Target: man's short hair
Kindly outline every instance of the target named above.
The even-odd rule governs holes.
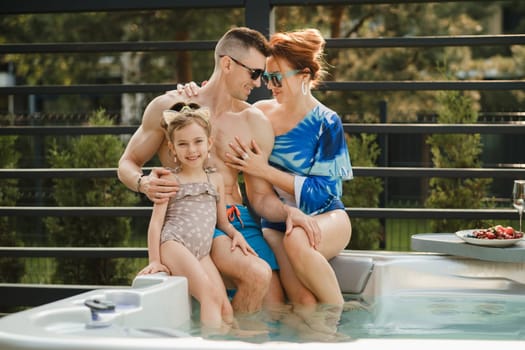
[[[218,60],[219,56],[231,55],[235,56],[240,52],[246,52],[251,48],[255,49],[267,58],[271,52],[267,39],[258,31],[245,27],[236,27],[226,32],[218,42],[215,49],[215,59]]]

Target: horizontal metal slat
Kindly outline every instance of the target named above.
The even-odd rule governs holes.
[[[9,216],[13,215],[20,216],[48,216],[81,217],[104,216],[120,216],[124,217],[143,216],[147,216],[151,215],[152,207],[54,207],[48,206],[44,207],[30,206],[13,206],[9,207],[0,207],[0,215],[5,215]]]
[[[515,167],[497,168],[434,168],[412,167],[352,167],[354,176],[391,177],[433,177],[456,178],[516,178],[525,177],[525,165],[516,165]],[[24,169],[0,169],[0,179],[5,178],[31,179],[34,178],[65,178],[69,177],[82,178],[109,177],[117,177],[117,168],[67,168],[63,169],[49,168],[36,168],[32,169],[26,168]],[[150,167],[142,169],[146,172],[152,171]]]
[[[58,135],[102,135],[109,134],[114,135],[133,134],[139,126],[6,126],[0,128],[0,135],[39,135],[43,136]]]
[[[409,167],[353,167],[354,176],[364,177],[368,176],[373,177],[430,177],[453,178],[525,178],[525,164],[519,168],[431,168]]]
[[[525,90],[525,80],[472,80],[470,81],[381,81],[364,81],[360,82],[356,81],[344,82],[325,82],[319,85],[318,90],[323,91],[327,90],[334,91],[398,91],[396,90],[410,91],[455,90]]]
[[[0,53],[7,54],[53,53],[93,53],[126,52],[185,51],[210,51],[215,48],[216,40],[203,40],[201,41],[175,41],[121,42],[73,42],[39,43],[3,43],[0,47]],[[401,37],[379,38],[326,38],[326,48],[383,48],[406,47],[430,47],[453,46],[477,46],[488,45],[492,46],[521,45],[525,44],[525,35],[521,34],[507,35],[481,35],[447,36]]]
[[[148,92],[163,93],[170,90],[176,89],[176,84],[84,84],[80,85],[64,85],[18,86],[0,87],[0,94],[12,95],[23,94],[54,94],[58,95],[63,94],[90,94],[97,95],[131,93],[144,93]]]
[[[346,211],[351,218],[357,217],[362,218],[380,218],[401,219],[405,218],[426,219],[485,219],[489,220],[508,219],[516,219],[518,214],[516,210],[508,209],[433,209],[407,208],[347,208]]]
[[[152,10],[182,8],[217,8],[240,7],[244,6],[244,0],[193,0],[189,1],[157,0],[130,0],[126,1],[116,0],[101,0],[79,1],[55,0],[48,0],[44,1],[38,0],[18,0],[16,1],[5,1],[0,8],[0,14],[17,14],[40,13],[64,13],[100,11],[106,12],[119,11],[131,11]]]
[[[440,219],[444,218],[453,219],[516,219],[517,211],[510,209],[450,209],[406,208],[346,208],[346,212],[352,217],[373,218],[395,218]],[[0,207],[0,215],[33,216],[69,216],[76,217],[103,216],[147,216],[151,215],[152,207],[30,207],[20,206],[18,207]]]
[[[321,91],[414,91],[451,90],[525,90],[525,80],[473,80],[469,81],[359,81],[325,82],[321,83],[317,89]],[[171,90],[176,89],[176,84],[167,83],[161,84],[83,84],[69,85],[15,86],[0,87],[0,94],[8,95],[29,94],[90,94],[94,95],[155,92],[159,93]]]
[[[5,1],[0,8],[0,14],[13,14],[71,12],[112,11],[127,11],[150,10],[180,8],[222,8],[235,7],[240,8],[245,6],[245,0],[192,0],[186,1],[180,0],[176,1],[170,0],[150,0],[146,1],[136,0],[97,0],[83,1],[49,0],[44,1],[38,0],[19,0],[15,1]],[[399,0],[303,0],[268,0],[269,6],[293,6],[316,5],[336,5],[383,4],[398,3]],[[422,3],[429,2],[429,0],[403,0],[404,3]],[[450,2],[455,0],[432,0],[433,3]],[[493,0],[477,0],[477,2],[491,1]]]
[[[97,53],[120,52],[138,52],[161,51],[192,51],[213,50],[217,41],[173,41],[167,42],[151,41],[149,42],[97,42],[79,43],[75,42],[61,43],[33,43],[29,44],[17,43],[8,43],[0,45],[0,53],[6,54],[11,53],[11,54],[46,53]]]
[[[498,46],[513,45],[521,45],[525,44],[525,35],[521,34],[514,35],[475,35],[453,36],[433,36],[411,37],[353,38],[334,38],[326,40],[326,48],[381,48],[404,47],[426,47],[459,46],[469,46],[494,45]]]
[[[345,131],[349,133],[368,133],[391,134],[450,134],[454,133],[467,134],[525,134],[525,122],[510,122],[507,124],[423,124],[380,123],[376,124],[352,123],[344,123],[343,126]]]
[[[113,248],[87,247],[0,247],[0,256],[5,257],[30,257],[34,258],[51,257],[57,258],[62,257],[89,258],[148,258],[148,253],[147,248],[111,247]]]
[[[376,124],[354,123],[343,123],[344,130],[349,133],[368,133],[391,134],[444,134],[451,133],[474,134],[525,134],[525,121],[523,122],[511,122],[503,124],[496,123],[480,124],[436,124],[408,123],[380,123]],[[116,135],[127,134],[133,134],[139,126],[5,126],[0,129],[0,135],[93,135],[112,134]]]

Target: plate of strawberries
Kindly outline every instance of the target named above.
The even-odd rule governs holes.
[[[519,242],[523,239],[523,232],[518,231],[510,226],[505,227],[501,225],[497,225],[484,229],[475,229],[461,230],[456,232],[456,235],[467,243],[483,246],[498,247],[504,247],[511,246]]]

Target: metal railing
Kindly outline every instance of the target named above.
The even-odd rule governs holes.
[[[51,13],[188,8],[244,8],[246,25],[267,34],[273,26],[272,13],[275,6],[299,6],[350,4],[377,4],[394,2],[386,0],[311,1],[271,0],[202,0],[180,1],[150,0],[146,1],[98,0],[83,2],[61,0],[35,1],[7,1],[0,8],[0,14]],[[130,51],[177,51],[181,50],[204,51],[213,49],[215,41],[175,41],[171,42],[12,43],[0,44],[0,54],[125,52]],[[441,47],[439,46],[525,45],[525,35],[449,36],[424,37],[327,39],[327,48]],[[326,82],[318,90],[363,91],[482,90],[525,90],[525,80],[492,80],[488,81],[358,81]],[[352,134],[365,133],[386,134],[435,134],[444,133],[525,135],[525,122],[512,122],[504,124],[464,124],[458,125],[424,124],[345,124],[345,131]],[[510,209],[435,209],[413,208],[346,208],[351,217],[373,218],[476,219],[515,219],[515,211]],[[504,178],[525,178],[525,168],[519,167],[502,168],[450,169],[410,167],[354,167],[354,176],[391,177]],[[69,94],[115,94],[147,92],[160,93],[173,88],[175,84],[92,84],[64,86],[49,85],[35,86],[0,86],[0,95],[17,95],[40,94],[56,95]],[[116,257],[142,258],[147,256],[146,248],[88,248],[0,247],[0,257],[85,257],[89,258]],[[92,289],[98,286],[61,286],[14,284],[0,284],[1,299],[10,306],[16,305],[33,306]],[[34,207],[0,207],[0,216],[81,216],[99,215],[116,216],[150,216],[151,207]],[[87,127],[83,126],[9,126],[0,128],[0,135],[59,135],[132,134],[138,126]],[[40,178],[91,177],[116,177],[116,168],[100,169],[0,169],[0,179],[13,178],[24,179],[36,176]],[[450,2],[450,0],[405,0],[406,3],[427,2]]]

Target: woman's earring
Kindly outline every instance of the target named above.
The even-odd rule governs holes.
[[[301,88],[301,92],[302,90],[303,95],[307,95],[307,85],[305,81],[302,81]]]

